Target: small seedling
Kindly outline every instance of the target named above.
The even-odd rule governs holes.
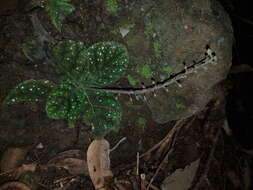
[[[52,22],[56,28],[60,31],[61,31],[62,25],[62,23],[66,16],[70,14],[70,13],[74,11],[75,7],[70,3],[70,0],[46,0],[45,3],[45,8]]]

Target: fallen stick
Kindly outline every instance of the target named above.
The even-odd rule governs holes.
[[[147,187],[147,190],[150,188],[154,180],[158,174],[162,167],[164,163],[168,158],[169,155],[174,151],[173,147],[174,147],[176,141],[176,137],[177,137],[180,130],[185,126],[190,126],[193,122],[195,120],[195,116],[187,125],[184,125],[185,121],[184,119],[180,120],[179,119],[179,123],[176,123],[174,127],[170,130],[167,136],[167,139],[165,139],[166,144],[170,144],[171,145],[167,153],[160,164],[159,164],[158,168],[157,168],[155,173],[151,179]]]

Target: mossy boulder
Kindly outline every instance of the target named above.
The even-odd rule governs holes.
[[[182,89],[175,85],[169,86],[167,91],[163,90],[158,90],[155,98],[153,93],[145,94],[147,100],[142,103],[147,105],[152,113],[152,118],[159,123],[166,123],[168,121],[190,116],[203,109],[208,102],[215,96],[217,84],[225,78],[231,65],[232,53],[232,45],[233,33],[230,20],[228,16],[220,4],[215,0],[189,0],[185,1],[169,0],[157,0],[159,1],[145,0],[117,1],[118,0],[98,0],[87,3],[82,1],[75,1],[76,11],[66,19],[60,36],[77,40],[82,40],[88,46],[100,41],[115,41],[123,44],[127,47],[130,57],[130,64],[125,77],[116,84],[117,87],[136,88],[151,85],[153,80],[159,83],[174,74],[184,69],[183,63],[189,66],[195,62],[201,60],[204,56],[206,46],[210,46],[213,51],[217,54],[218,60],[218,65],[207,65],[205,69],[197,71],[198,73],[189,75],[186,79],[182,80]],[[48,20],[48,25],[52,25]]]
[[[189,0],[185,1],[171,0],[130,0],[126,1],[112,0],[72,1],[76,9],[64,20],[61,32],[57,30],[51,22],[46,12],[38,11],[38,18],[44,27],[55,41],[62,39],[70,39],[76,41],[83,41],[87,48],[98,42],[105,41],[113,41],[126,45],[131,60],[126,73],[127,74],[111,87],[130,88],[140,88],[151,85],[153,81],[160,82],[165,80],[173,74],[182,71],[184,67],[183,63],[190,65],[204,57],[205,48],[208,44],[218,57],[218,65],[207,65],[206,69],[198,70],[198,73],[191,74],[181,81],[182,89],[175,84],[170,85],[167,90],[161,89],[153,93],[145,94],[146,102],[143,95],[136,100],[132,95],[133,102],[129,101],[129,95],[120,95],[119,100],[123,106],[123,126],[137,126],[140,117],[147,120],[145,127],[150,126],[150,113],[154,121],[161,124],[184,117],[188,117],[202,110],[209,101],[215,96],[218,85],[226,76],[230,68],[232,56],[232,45],[233,33],[230,21],[228,16],[220,4],[214,0]],[[58,82],[57,76],[50,68],[50,64],[40,64],[38,69],[39,61],[33,62],[34,70],[25,71],[28,60],[22,55],[20,46],[25,42],[34,39],[34,32],[40,33],[39,24],[32,28],[27,27],[31,24],[28,14],[21,17],[17,14],[9,24],[13,31],[2,49],[7,49],[15,60],[21,60],[23,64],[17,64],[26,74],[14,82],[10,80],[12,88],[22,80],[33,78],[38,79],[44,78]],[[24,33],[15,34],[15,31],[26,31],[30,29],[23,40]],[[7,95],[7,91],[3,84],[2,98]],[[13,66],[17,73],[12,76],[18,76],[19,70]],[[47,55],[42,52],[37,52],[41,55]],[[23,24],[16,25],[15,21]],[[37,51],[43,51],[42,47]],[[41,57],[39,60],[47,60]],[[2,32],[7,32],[7,28]]]

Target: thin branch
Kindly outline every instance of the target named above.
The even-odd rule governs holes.
[[[172,132],[173,133],[166,138],[168,139],[165,139],[165,140],[159,147],[155,154],[155,157],[158,159],[162,155],[164,154],[162,154],[167,147],[171,147],[169,145],[172,138],[172,135],[175,133],[177,134],[178,130],[179,132],[182,127],[187,128],[187,127],[192,125],[195,120],[195,117],[193,117],[188,123],[188,120],[187,120],[179,125],[178,127],[174,127],[176,132]],[[184,127],[184,125],[186,122],[187,121],[187,123]]]
[[[166,140],[169,147],[169,149],[162,161],[159,165],[155,172],[155,173],[151,179],[147,187],[147,190],[149,190],[150,187],[157,176],[159,172],[162,168],[162,167],[168,158],[170,154],[171,155],[174,150],[174,148],[179,131],[184,127],[191,126],[194,121],[195,121],[195,116],[192,120],[185,125],[184,126],[184,122],[188,120],[184,120],[185,119],[179,120],[179,121],[178,125],[176,125],[171,129],[167,138],[169,138],[165,140],[166,143]],[[183,122],[181,121],[185,121]]]
[[[152,184],[150,186],[151,189],[156,190],[160,190],[160,189]],[[144,179],[144,184],[147,185],[148,185],[149,182],[145,180]]]
[[[192,189],[194,190],[198,190],[203,180],[209,179],[207,177],[207,175],[209,171],[211,162],[214,158],[214,154],[217,146],[218,145],[218,141],[222,131],[220,130],[222,129],[218,129],[218,130],[215,137],[213,144],[212,150],[210,152],[208,156],[208,159],[205,165],[204,171],[202,175],[201,176],[198,181]]]
[[[140,158],[142,158],[150,154],[152,154],[150,153],[157,149],[163,144],[169,140],[170,140],[172,135],[173,135],[175,130],[184,124],[185,120],[183,119],[181,119],[177,121],[173,127],[166,136],[167,137],[165,137],[158,143],[151,148],[140,156]]]
[[[197,62],[190,66],[185,68],[184,70],[175,74],[169,78],[156,84],[148,86],[144,88],[137,88],[133,89],[119,88],[118,89],[114,88],[85,88],[85,90],[101,91],[119,94],[138,95],[144,94],[156,91],[157,90],[165,88],[174,83],[178,83],[178,81],[185,78],[189,75],[196,72],[199,68],[202,68],[209,64],[216,64],[217,62],[217,58],[216,56],[212,57],[208,56],[206,57],[198,62]]]
[[[167,153],[160,164],[159,165],[155,172],[155,173],[151,179],[146,189],[149,190],[150,187],[157,176],[163,165],[168,158],[168,157],[174,150],[172,147]],[[173,141],[175,142],[175,137]]]
[[[139,170],[140,158],[140,154],[141,153],[137,152],[136,159],[136,173],[137,177],[139,174]]]
[[[110,148],[110,152],[114,151],[121,143],[127,139],[128,138],[124,137],[111,149]]]

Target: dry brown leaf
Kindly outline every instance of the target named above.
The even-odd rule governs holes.
[[[107,179],[112,179],[113,175],[110,169],[110,156],[109,158],[110,147],[109,142],[104,139],[100,139],[102,140],[96,140],[92,141],[92,142],[88,148],[87,153],[87,162],[88,166],[89,174],[94,185],[96,189],[100,189],[104,187],[105,187]]]
[[[23,148],[8,148],[4,153],[1,159],[1,163],[0,168],[1,166],[1,172],[7,172],[17,168],[22,164],[24,160],[26,155],[29,148],[25,147]]]
[[[200,161],[200,159],[197,159],[197,160],[193,162],[189,165],[187,166],[183,169],[178,169],[164,180],[161,186],[161,189],[164,190],[188,190],[190,187],[192,183],[198,169]]]
[[[37,166],[37,165],[36,163],[32,163],[30,164],[22,164],[22,166],[14,170],[11,175],[15,177],[18,177],[24,173],[30,171],[30,172],[34,172],[36,170]]]
[[[64,159],[52,164],[50,164],[50,166],[54,166],[59,168],[63,168],[67,170],[68,170],[69,173],[73,175],[79,175],[81,174],[88,175],[88,169],[86,161],[84,160],[73,158],[67,158],[65,159]]]
[[[8,182],[0,186],[0,190],[31,190],[31,188],[29,188],[26,184],[19,182]]]
[[[47,167],[51,166],[54,167],[63,168],[67,170],[68,170],[69,173],[75,175],[79,175],[81,174],[88,175],[88,167],[86,161],[80,158],[83,158],[83,152],[79,150],[69,150],[58,154],[53,158],[50,160],[46,166]],[[45,169],[45,166],[44,167]]]
[[[50,163],[55,163],[61,160],[68,158],[72,158],[83,159],[83,152],[81,150],[77,150],[73,149],[75,150],[69,150],[59,153],[54,157],[47,162]]]

